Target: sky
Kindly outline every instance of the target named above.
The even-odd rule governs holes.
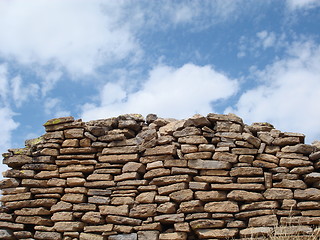
[[[156,114],[160,117],[181,119],[190,117],[195,114],[222,113],[236,113],[247,125],[256,122],[269,122],[282,131],[305,133],[308,144],[320,138],[320,0],[138,0],[0,0],[0,152],[6,152],[8,148],[24,147],[24,141],[44,134],[43,123],[49,119],[71,115],[84,121],[113,117],[127,113]],[[1,166],[0,171],[4,170],[6,166]]]

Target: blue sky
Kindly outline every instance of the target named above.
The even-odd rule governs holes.
[[[142,0],[138,1],[98,0],[0,0],[0,151],[5,152],[8,148],[23,147],[24,140],[42,135],[44,131],[42,124],[48,119],[71,115],[85,121],[116,116],[126,113],[155,113],[162,117],[185,118],[197,113],[205,115],[210,112],[225,113],[233,112],[243,118],[248,125],[254,122],[269,122],[282,131],[304,132],[309,143],[320,138],[320,0],[208,0],[196,1]]]

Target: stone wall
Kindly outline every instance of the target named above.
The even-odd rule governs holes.
[[[59,240],[63,239],[100,240],[173,240],[242,238],[265,235],[275,231],[275,234],[311,234],[320,222],[320,146],[304,144],[304,134],[281,132],[268,123],[256,123],[250,126],[245,125],[242,119],[232,114],[225,115],[209,114],[205,117],[196,115],[186,120],[178,120],[158,118],[154,115],[148,115],[146,119],[139,115],[130,114],[120,116],[116,118],[84,122],[69,117],[50,120],[44,124],[46,132],[41,138],[26,141],[26,148],[9,150],[4,156],[3,163],[12,168],[4,173],[5,179],[0,182],[2,193],[2,206],[0,214],[0,239],[30,239]],[[282,224],[288,227],[274,227]]]

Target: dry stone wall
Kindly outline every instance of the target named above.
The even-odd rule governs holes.
[[[130,114],[108,119],[85,122],[68,117],[50,120],[44,124],[46,133],[37,139],[26,141],[26,147],[21,149],[10,149],[4,156],[3,162],[11,168],[3,174],[6,178],[0,182],[2,193],[0,217],[0,239],[87,240],[171,240],[241,238],[266,235],[274,231],[278,234],[311,234],[320,222],[320,146],[304,144],[304,134],[281,132],[268,123],[256,123],[250,126],[245,125],[242,119],[233,114],[223,115],[209,113],[206,117],[197,115],[185,120],[163,119],[151,114],[145,119],[140,115]],[[279,228],[278,225],[288,226]]]

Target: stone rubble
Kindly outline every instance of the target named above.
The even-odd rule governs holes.
[[[320,145],[304,145],[304,134],[281,132],[268,123],[255,123],[250,126],[244,124],[241,118],[233,114],[226,115],[210,113],[205,117],[197,114],[187,120],[164,119],[151,114],[144,119],[140,114],[128,114],[113,118],[84,122],[67,117],[49,120],[44,125],[46,133],[39,138],[26,141],[26,147],[21,149],[9,149],[8,153],[3,154],[3,163],[12,168],[3,173],[5,179],[0,182],[2,193],[0,213],[0,239],[89,240],[175,240],[245,238],[266,236],[274,231],[275,235],[306,234],[319,233],[314,227],[320,224]]]

